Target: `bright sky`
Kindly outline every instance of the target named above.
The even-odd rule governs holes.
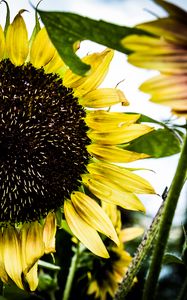
[[[43,0],[40,5],[40,9],[47,10],[59,10],[68,11],[81,14],[96,19],[101,19],[121,25],[133,26],[138,23],[148,21],[154,18],[150,11],[160,16],[166,15],[163,10],[150,0],[75,0],[60,0],[56,1],[48,0]],[[152,77],[157,72],[153,71],[148,71],[134,67],[128,64],[126,60],[126,56],[120,53],[116,53],[115,57],[111,65],[110,71],[104,83],[104,86],[115,87],[119,82],[123,81],[119,86],[124,92],[131,105],[127,108],[122,108],[116,105],[116,110],[130,111],[143,113],[159,120],[167,119],[170,115],[168,108],[150,103],[148,100],[149,96],[139,91],[138,86],[148,78]],[[174,174],[179,155],[175,155],[170,157],[159,159],[151,159],[133,163],[137,167],[144,167],[152,169],[156,172],[144,172],[144,177],[151,181],[158,193],[162,194],[165,186],[169,186]],[[29,10],[24,15],[30,34],[34,25],[34,12],[28,0],[7,0],[11,10],[11,21],[18,11],[23,8]],[[158,196],[144,199],[148,214],[155,213],[160,204]],[[85,55],[89,52],[100,51],[103,47],[90,42],[83,42],[79,54],[81,56]],[[176,215],[175,222],[181,222],[180,216],[184,215],[184,204],[186,200],[186,191],[183,191]],[[0,19],[3,25],[6,16],[5,4],[1,2],[0,7]],[[187,0],[173,0],[172,2],[182,7],[187,9]],[[39,2],[37,0],[30,1],[35,5]]]

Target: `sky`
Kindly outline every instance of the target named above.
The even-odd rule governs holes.
[[[165,12],[151,0],[63,0],[43,0],[40,4],[40,10],[67,11],[77,13],[95,19],[101,19],[121,25],[133,26],[138,23],[148,21],[155,18],[151,12],[159,16],[165,16]],[[158,73],[155,71],[149,71],[138,68],[128,64],[126,56],[120,53],[116,53],[108,74],[103,84],[106,87],[114,87],[119,83],[119,88],[122,89],[130,103],[129,107],[114,106],[116,111],[128,111],[142,113],[158,120],[163,120],[170,117],[170,109],[166,107],[154,104],[148,101],[149,96],[139,91],[138,86],[147,79]],[[170,185],[175,171],[179,155],[172,155],[174,156],[158,159],[152,159],[134,162],[131,166],[142,167],[147,167],[155,172],[147,171],[143,173],[144,178],[147,178],[154,186],[158,194],[162,194],[165,187]],[[23,14],[30,34],[34,25],[34,11],[28,0],[7,0],[11,10],[11,21],[19,10],[24,8],[29,11]],[[147,214],[154,215],[161,202],[158,196],[150,197],[142,197],[147,209]],[[90,52],[103,50],[104,47],[88,41],[84,41],[81,45],[79,52],[80,58]],[[186,189],[184,187],[178,207],[175,219],[175,224],[181,223],[184,216],[184,211],[186,200]],[[1,24],[4,24],[6,15],[5,4],[1,2],[0,7],[0,16]],[[187,11],[187,0],[173,0],[172,2],[186,9]],[[39,0],[32,0],[31,2],[35,7]]]

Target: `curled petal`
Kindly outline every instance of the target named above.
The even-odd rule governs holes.
[[[91,251],[95,254],[104,258],[108,258],[110,256],[109,255],[99,235],[96,230],[92,228],[89,224],[82,219],[76,211],[71,201],[67,200],[66,200],[64,204],[64,211],[67,222],[74,235]]]
[[[101,207],[92,199],[88,196],[83,193],[79,192],[75,192],[71,197],[72,202],[75,209],[80,217],[91,226],[98,231],[104,234],[111,239],[117,244],[119,244],[119,241],[116,233],[111,221],[107,215]]]
[[[28,37],[27,30],[25,23],[21,15],[21,13],[24,11],[20,11],[14,19],[13,23],[9,25],[6,36],[6,48],[7,54],[9,58],[13,64],[18,66],[24,64],[25,61],[27,57],[29,49]]]
[[[82,97],[79,101],[81,105],[91,108],[99,108],[111,106],[119,103],[123,103],[123,105],[127,105],[129,104],[122,91],[118,89],[106,88],[101,88],[99,89],[98,89],[91,91]]]

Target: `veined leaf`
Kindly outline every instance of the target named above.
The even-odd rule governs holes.
[[[149,155],[152,157],[157,158],[169,156],[180,152],[181,150],[181,144],[179,139],[173,131],[169,129],[165,128],[161,129],[158,129],[140,137],[137,139],[133,141],[126,148],[124,144],[124,149],[130,150],[133,151],[140,153],[144,153]]]
[[[73,46],[76,41],[90,40],[97,43],[101,44],[124,53],[130,53],[129,50],[124,48],[121,44],[121,39],[131,34],[148,34],[141,30],[129,27],[117,25],[100,20],[99,21],[71,13],[63,12],[51,12],[47,11],[37,10],[46,28],[50,38],[52,42],[56,48],[59,54],[67,65],[68,65],[73,72],[79,75],[84,75],[90,68],[90,66],[82,62],[80,58],[74,53]]]

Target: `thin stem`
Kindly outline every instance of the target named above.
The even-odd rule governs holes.
[[[154,247],[153,254],[148,276],[145,284],[143,296],[143,300],[154,299],[159,275],[161,269],[162,261],[165,249],[169,235],[169,233],[174,215],[180,194],[184,183],[187,170],[187,135],[186,135],[181,153],[176,171],[170,188],[166,200],[166,204],[162,215],[160,224],[158,232],[158,237],[155,243]]]
[[[76,270],[79,257],[79,245],[78,243],[76,250],[76,251],[73,257],[72,256],[71,264],[69,269],[69,273],[67,279],[65,288],[64,293],[62,299],[63,300],[67,300],[69,299],[71,290],[74,277]]]

